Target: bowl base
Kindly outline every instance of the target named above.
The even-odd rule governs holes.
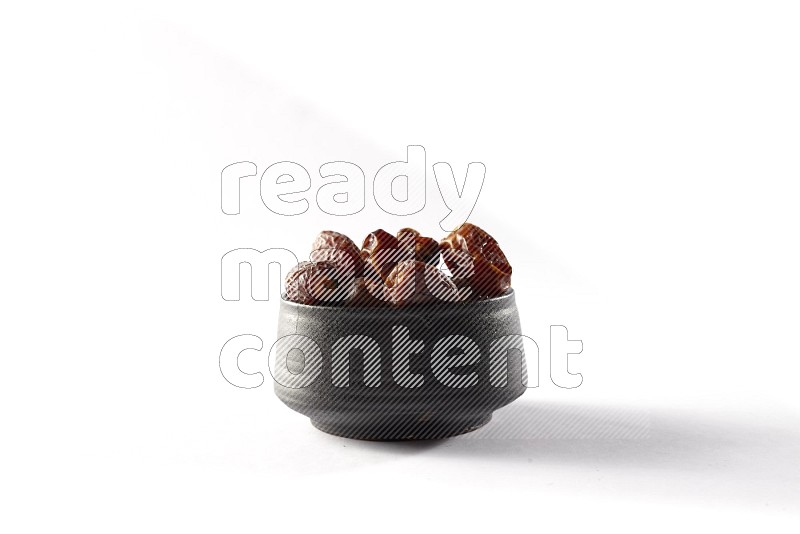
[[[490,422],[493,414],[490,413],[475,417],[459,418],[429,419],[417,418],[393,421],[389,423],[361,425],[363,426],[326,421],[318,419],[311,419],[312,426],[324,432],[344,438],[374,441],[433,440],[455,436],[476,430]]]

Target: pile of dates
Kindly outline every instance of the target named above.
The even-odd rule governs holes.
[[[314,239],[309,261],[301,262],[287,274],[284,299],[304,304],[317,305],[383,306],[402,306],[431,303],[436,301],[453,302],[489,298],[501,295],[509,290],[512,269],[496,240],[483,229],[466,222],[439,242],[410,228],[403,228],[394,235],[380,229],[366,236],[360,249],[348,236],[332,231],[323,231]],[[439,268],[442,262],[447,268],[449,275]]]

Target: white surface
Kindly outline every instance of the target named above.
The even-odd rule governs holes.
[[[103,5],[4,9],[0,38],[2,57],[3,262],[2,491],[4,532],[75,526],[87,531],[355,528],[409,532],[422,526],[637,531],[688,529],[796,531],[800,484],[796,329],[798,322],[798,195],[800,100],[798,7],[790,2],[559,3],[522,8],[494,3],[441,7],[406,2],[382,9],[372,4],[277,7],[260,2],[212,8],[171,3],[111,11]],[[244,187],[240,216],[220,212],[219,173],[225,165],[246,159],[264,168],[282,159],[299,162],[315,176],[320,163],[337,160],[357,162],[370,179],[381,165],[402,158],[409,143],[425,145],[430,163],[447,160],[461,176],[471,160],[487,166],[486,183],[472,219],[498,237],[512,263],[524,329],[547,355],[549,324],[564,324],[585,349],[572,363],[585,377],[582,387],[563,391],[547,381],[547,358],[542,358],[542,382],[480,433],[436,444],[373,444],[329,437],[280,404],[269,389],[239,390],[222,379],[217,362],[222,343],[238,334],[253,333],[272,345],[277,302],[224,302],[219,295],[220,257],[233,248],[285,247],[303,255],[317,230],[330,227],[357,237],[377,227],[414,226],[433,234],[444,212],[433,196],[425,212],[403,219],[377,212],[368,192],[365,212],[338,220],[313,209],[294,219],[278,217],[262,206],[255,181]],[[264,370],[264,360],[243,357],[244,370]],[[501,439],[502,428],[519,428],[523,439]],[[586,436],[611,429],[613,439]]]

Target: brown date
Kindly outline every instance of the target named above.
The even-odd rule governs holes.
[[[345,235],[334,231],[324,230],[317,236],[312,244],[312,250],[310,254],[311,261],[316,262],[324,261],[333,263],[344,264],[342,267],[350,268],[352,262],[352,268],[353,276],[358,277],[362,275],[363,269],[363,261],[360,251],[353,241]]]
[[[385,283],[385,292],[387,301],[396,306],[401,306],[426,303],[437,300],[450,301],[459,300],[461,294],[453,281],[434,266],[415,260],[406,260],[396,264],[387,277]]]
[[[386,296],[386,289],[383,278],[379,274],[370,262],[364,262],[363,276],[356,279],[356,294],[354,298],[350,303],[351,305],[378,306],[388,303]]]
[[[363,243],[361,255],[365,262],[370,263],[383,281],[400,258],[400,244],[397,238],[382,229],[379,229],[367,235]]]
[[[503,252],[494,238],[476,225],[466,223],[454,231],[447,235],[442,241],[440,245],[445,263],[456,278],[460,278],[471,269],[471,273],[467,275],[470,289],[479,297],[490,297],[502,294],[510,288],[512,269]],[[471,259],[471,266],[463,264],[465,260]]]
[[[304,304],[339,303],[346,302],[354,296],[355,290],[355,279],[349,276],[337,264],[330,262],[301,262],[290,270],[286,277],[285,284],[285,299]]]
[[[413,237],[414,243],[414,259],[436,266],[439,262],[439,243],[435,240],[429,237],[421,236],[419,232],[411,228],[403,228],[397,232],[397,237],[401,244],[401,247],[409,246],[405,244]]]

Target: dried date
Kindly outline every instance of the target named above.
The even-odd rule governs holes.
[[[478,297],[491,297],[505,293],[510,287],[512,269],[507,259],[496,240],[484,230],[473,224],[466,223],[444,238],[440,244],[444,260],[456,279],[460,279],[465,276],[468,280],[469,286]],[[464,259],[468,257],[471,261],[471,265],[465,265]]]
[[[361,256],[361,252],[352,240],[345,235],[334,231],[327,230],[322,232],[317,236],[312,244],[312,250],[310,254],[311,261],[316,262],[325,261],[339,264],[343,268],[352,269],[353,276],[358,277],[362,275],[363,269],[363,260]]]
[[[398,306],[427,303],[437,300],[448,301],[461,300],[464,293],[459,290],[453,281],[434,266],[417,260],[406,260],[396,264],[387,277],[385,284],[386,299],[391,304]]]
[[[367,235],[363,243],[362,250],[362,257],[366,263],[370,264],[384,281],[391,270],[400,260],[400,243],[397,238],[382,229],[379,229]]]
[[[309,305],[327,303],[333,304],[346,302],[355,295],[355,279],[334,262],[301,262],[287,273],[285,284],[285,298],[291,301]]]
[[[414,259],[436,266],[439,262],[439,243],[432,238],[423,236],[417,231],[411,228],[404,228],[398,231],[397,236],[398,240],[403,248],[407,246],[413,246],[409,242],[413,237]]]

